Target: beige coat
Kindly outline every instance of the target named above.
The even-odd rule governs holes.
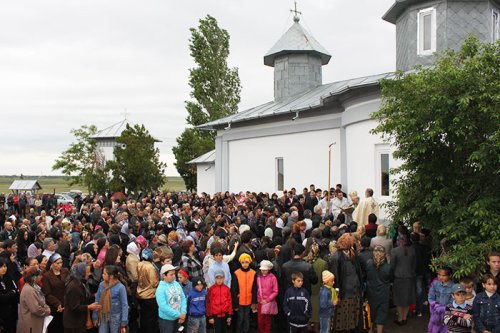
[[[146,299],[152,299],[156,297],[156,289],[159,283],[159,275],[156,269],[153,264],[147,261],[141,261],[138,265],[138,277],[137,298],[145,300]]]
[[[45,302],[45,298],[42,293],[37,291],[29,284],[25,284],[20,295],[20,299],[19,318],[17,328],[17,333],[45,333],[42,332],[44,317],[50,315],[50,308]]]

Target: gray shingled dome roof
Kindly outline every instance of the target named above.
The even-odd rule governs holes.
[[[264,64],[268,66],[274,67],[274,62],[275,58],[285,54],[296,53],[311,53],[316,55],[321,58],[323,65],[327,64],[331,57],[328,51],[308,32],[297,22],[295,22],[267,53],[264,57]]]

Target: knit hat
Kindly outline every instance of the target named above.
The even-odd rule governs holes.
[[[322,280],[324,284],[328,283],[329,282],[335,278],[334,274],[327,270],[326,270],[322,272]]]
[[[189,279],[189,276],[187,272],[182,269],[181,269],[177,272],[182,275],[187,279]]]
[[[270,228],[266,228],[264,232],[264,235],[270,238],[271,240],[273,237],[273,230]]]
[[[204,286],[205,286],[205,283],[202,277],[194,277],[192,280],[192,286],[195,287],[200,284]]]
[[[270,271],[273,267],[273,263],[268,260],[262,260],[260,264],[260,270],[265,270]]]
[[[239,262],[242,263],[243,261],[247,261],[251,263],[252,261],[252,259],[250,255],[246,253],[242,253],[239,258]]]

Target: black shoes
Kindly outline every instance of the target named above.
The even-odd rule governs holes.
[[[399,326],[403,326],[407,324],[407,320],[401,320],[403,321],[396,320],[393,322]]]

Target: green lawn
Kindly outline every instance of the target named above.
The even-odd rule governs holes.
[[[77,189],[86,192],[86,190],[82,185],[77,185],[69,186],[66,180],[66,177],[60,176],[24,176],[24,180],[38,180],[38,181],[42,188],[42,193],[58,193],[68,191],[72,189]],[[181,177],[166,177],[166,182],[162,190],[169,191],[180,191],[185,190],[185,185]],[[19,177],[11,176],[0,176],[0,193],[10,193],[12,192],[8,189],[14,180],[20,179]]]

